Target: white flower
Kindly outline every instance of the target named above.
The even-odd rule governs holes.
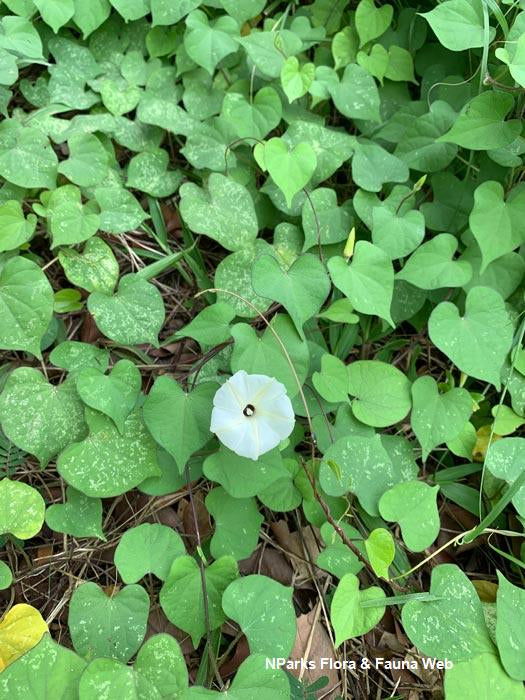
[[[292,432],[295,422],[293,408],[284,386],[274,378],[264,375],[248,375],[244,370],[240,370],[221,386],[214,396],[210,430],[215,433],[221,442],[238,455],[256,460],[262,455],[275,447]]]

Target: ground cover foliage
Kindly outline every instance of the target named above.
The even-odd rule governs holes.
[[[3,0],[0,4],[0,327],[0,515],[1,553],[0,697],[12,700],[171,699],[221,697],[244,700],[382,697],[515,700],[525,698],[525,594],[524,590],[525,442],[524,274],[525,206],[523,117],[525,76],[525,10],[522,2],[478,0],[385,4],[328,0],[300,3],[275,0]],[[274,377],[285,386],[297,419],[291,437],[255,461],[230,451],[209,432],[213,398],[221,383],[240,371]],[[317,668],[293,672],[265,668],[265,657],[315,660]],[[415,663],[411,669],[373,668],[376,657]],[[319,668],[320,657],[357,662],[357,669]],[[443,661],[444,671],[421,664],[426,656]]]

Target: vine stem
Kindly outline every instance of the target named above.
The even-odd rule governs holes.
[[[256,306],[242,296],[232,291],[219,288],[212,288],[205,291],[209,293],[223,293],[231,296],[247,304],[261,318],[276,340],[280,347],[289,365],[298,388],[305,411],[310,433],[312,437],[311,446],[311,459],[313,468],[316,459],[315,455],[314,432],[311,417],[302,386],[290,356],[284,344],[278,334],[263,314],[258,310]],[[337,521],[332,516],[328,506],[318,491],[315,481],[315,476],[311,474],[303,459],[301,465],[311,486],[314,497],[321,507],[327,519],[339,536],[342,541],[355,555],[375,579],[379,578],[368,560],[348,537]],[[401,591],[407,590],[392,580],[383,579],[396,590]],[[206,292],[200,292],[194,296],[197,298]]]

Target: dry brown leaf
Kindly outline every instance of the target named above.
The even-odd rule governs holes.
[[[289,562],[282,553],[270,547],[265,547],[262,551],[259,548],[254,551],[250,557],[239,562],[239,570],[242,575],[255,574],[259,574],[267,576],[287,586],[291,584],[293,577],[293,570]]]
[[[320,551],[311,527],[307,526],[302,528],[302,539],[298,532],[290,532],[287,522],[284,519],[271,524],[271,529],[276,538],[279,545],[290,554],[291,563],[297,575],[300,579],[307,580],[311,579],[310,567],[305,559],[309,558],[311,562],[315,562]],[[305,555],[304,547],[307,548],[309,557]]]

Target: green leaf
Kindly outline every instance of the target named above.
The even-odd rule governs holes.
[[[414,72],[414,65],[411,53],[407,49],[394,45],[389,47],[388,52],[388,65],[384,76],[389,80],[402,82],[407,81],[416,83]]]
[[[435,380],[429,376],[421,376],[412,384],[412,400],[413,404],[411,418],[412,428],[421,445],[423,452],[422,457],[424,462],[432,450],[437,446],[457,438],[469,420],[473,409],[473,401],[468,391],[462,388],[454,388],[441,394]]]
[[[261,297],[255,293],[251,285],[251,269],[256,258],[265,253],[271,254],[275,251],[267,242],[261,239],[256,239],[253,245],[249,245],[225,257],[218,265],[215,272],[215,287],[226,291],[217,293],[217,300],[229,304],[235,310],[236,315],[251,318],[257,315],[255,309],[263,313],[268,307],[268,300]],[[251,306],[235,296],[227,292],[242,296]]]
[[[263,297],[267,297],[280,303],[289,313],[300,336],[304,338],[303,326],[307,321],[318,313],[330,291],[330,281],[323,265],[317,257],[307,253],[298,258],[287,270],[283,270],[276,259],[269,255],[263,255],[256,260],[252,269],[252,285],[256,293]]]
[[[248,20],[254,18],[262,12],[268,0],[244,0],[241,4],[236,0],[220,0],[220,3],[227,13],[237,20],[241,26]]]
[[[406,416],[411,407],[410,388],[410,383],[406,376],[396,367],[379,361],[365,360],[352,362],[348,367],[349,389],[350,395],[356,397],[352,403],[352,410],[357,419],[366,424],[376,427],[385,427],[398,422]]]
[[[161,696],[147,679],[135,673],[132,667],[110,658],[95,658],[87,667],[81,677],[78,690],[80,694],[75,697],[81,697],[85,700],[98,700],[102,693],[114,698],[129,698],[129,700],[156,700]]]
[[[347,26],[335,34],[332,40],[331,49],[336,71],[340,68],[344,67],[350,63],[354,63],[356,59],[359,38],[358,38],[356,29],[351,26]]]
[[[334,189],[322,187],[311,192],[310,199],[304,202],[302,209],[302,223],[304,234],[304,243],[303,252],[321,243],[326,245],[346,240],[352,225],[351,209],[348,201],[339,207],[337,203],[337,196]]]
[[[47,138],[39,129],[31,127],[23,127],[15,120],[5,120],[0,127],[0,175],[9,182],[21,187],[53,189],[56,185],[58,159]]]
[[[433,543],[439,534],[440,526],[439,512],[436,501],[439,490],[439,486],[432,487],[421,481],[408,481],[395,485],[383,494],[379,502],[379,512],[385,520],[398,522],[400,526],[403,540],[410,551],[417,552],[423,551]]]
[[[110,598],[96,583],[86,582],[75,589],[69,604],[68,624],[74,649],[87,661],[102,656],[126,662],[136,653],[145,636],[150,605],[149,596],[141,586],[135,585],[126,586]]]
[[[514,45],[508,40],[504,49],[500,47],[496,49],[495,54],[498,58],[508,65],[510,73],[516,82],[523,87],[525,83],[525,35],[521,34]]]
[[[186,183],[180,187],[180,209],[182,217],[190,229],[196,233],[207,235],[218,242],[228,250],[236,251],[245,248],[256,238],[259,228],[252,198],[247,188],[230,178],[219,173],[212,173],[209,178],[207,191],[192,183]]]
[[[53,531],[65,533],[77,538],[86,537],[96,537],[105,541],[102,526],[102,504],[100,499],[90,498],[69,486],[66,490],[66,502],[62,504],[51,505],[46,509],[45,519],[46,523]]]
[[[335,646],[337,647],[346,640],[366,634],[378,624],[384,614],[386,608],[383,604],[376,607],[361,607],[362,602],[370,600],[380,600],[385,598],[385,593],[381,588],[374,586],[359,591],[359,579],[353,573],[348,573],[340,580],[333,597],[330,612],[330,619],[335,632]]]
[[[124,345],[133,345],[149,343],[158,348],[158,334],[164,323],[165,313],[162,297],[157,288],[142,278],[130,273],[121,278],[118,290],[115,294],[109,295],[95,290],[88,299],[88,308],[101,332],[107,337],[117,343]]]
[[[53,291],[44,273],[34,262],[21,257],[15,257],[8,260],[0,271],[0,348],[10,350],[23,350],[41,358],[40,344],[52,318],[53,310]]]
[[[35,214],[29,214],[25,219],[21,203],[15,200],[9,200],[0,205],[0,253],[19,248],[31,239],[35,231],[37,220]]]
[[[0,419],[4,433],[18,447],[38,458],[42,466],[46,466],[48,462],[71,442],[82,439],[86,434],[83,406],[79,398],[73,381],[67,380],[57,386],[51,385],[38,370],[28,367],[21,367],[14,370],[9,376],[0,397]]]
[[[432,341],[459,369],[469,375],[493,383],[498,390],[500,385],[500,373],[506,356],[510,349],[513,336],[513,327],[502,298],[496,291],[486,287],[475,287],[469,291],[466,300],[464,316],[460,316],[458,308],[450,302],[441,302],[433,311],[429,319],[429,334]]]
[[[195,316],[190,323],[174,334],[174,338],[182,338],[189,337],[194,339],[202,346],[215,346],[228,341],[231,336],[229,325],[235,316],[235,312],[231,305],[221,302],[217,302],[206,307]]]
[[[347,366],[336,356],[327,353],[322,355],[321,360],[321,371],[312,373],[312,382],[315,388],[318,392],[326,401],[334,403],[342,402],[346,402],[348,398],[349,384]]]
[[[160,445],[173,456],[181,474],[192,454],[199,450],[211,439],[210,426],[213,397],[218,388],[217,384],[210,382],[200,383],[190,392],[186,393],[176,381],[166,376],[161,376],[156,379],[143,406],[144,420],[151,434]]]
[[[136,410],[129,415],[125,422],[122,436],[118,431],[111,420],[102,414],[86,409],[86,416],[90,430],[89,436],[82,441],[70,444],[60,455],[57,461],[57,470],[66,482],[86,495],[92,497],[106,498],[122,494],[138,485],[148,477],[160,475],[156,454],[156,445],[142,421],[140,413]]]
[[[112,186],[106,187],[100,186],[95,191],[95,198],[101,210],[100,217],[100,230],[110,233],[124,233],[139,227],[142,222],[148,217],[135,197],[127,190],[119,186]]]
[[[308,184],[317,166],[317,158],[315,152],[310,144],[305,142],[298,143],[291,150],[283,139],[275,137],[263,144],[258,144],[255,149],[255,155],[257,159],[259,152],[265,166],[274,182],[284,195],[288,207],[291,207],[294,196]]]
[[[460,180],[449,171],[435,173],[430,180],[433,192],[433,202],[429,203],[425,202],[421,206],[421,210],[424,215],[427,228],[436,231],[444,231],[452,233],[459,233],[467,223],[473,205],[472,196],[472,184],[468,181]]]
[[[43,51],[42,41],[38,31],[34,25],[29,19],[35,13],[35,7],[32,0],[22,0],[22,3],[26,3],[26,7],[17,9],[10,7],[11,11],[23,16],[15,16],[9,15],[5,16],[1,19],[2,32],[0,39],[0,46],[13,53],[32,59],[43,59]],[[3,2],[7,7],[15,1],[13,0],[8,0],[8,2]]]
[[[237,92],[227,92],[222,103],[221,114],[234,131],[237,137],[262,139],[280,123],[282,115],[282,104],[279,96],[275,89],[269,86],[265,86],[258,91],[251,102],[242,94]]]
[[[380,122],[380,97],[373,77],[362,67],[353,62],[346,66],[340,83],[327,83],[327,88],[338,111],[345,116],[352,119],[366,119],[375,122]]]
[[[283,470],[281,476],[263,489],[258,491],[257,497],[266,507],[278,512],[287,512],[299,507],[303,499],[301,491],[297,487],[295,480],[301,472],[301,468],[295,459],[288,458],[283,460]]]
[[[290,684],[288,678],[283,671],[279,669],[267,668],[266,657],[261,655],[249,655],[238,668],[236,676],[226,692],[220,693],[196,686],[190,688],[187,695],[188,700],[205,700],[213,697],[217,700],[228,698],[228,700],[245,700],[255,697],[259,700],[290,700]]]
[[[367,241],[357,241],[350,265],[343,257],[337,256],[330,258],[327,265],[334,285],[347,297],[356,311],[379,316],[385,319],[394,327],[390,313],[394,284],[394,270],[389,256],[380,248]]]
[[[384,5],[377,9],[373,0],[360,0],[356,10],[355,19],[356,28],[359,36],[361,46],[382,35],[387,30],[391,23],[393,16],[393,7],[390,5]]]
[[[12,585],[13,579],[13,575],[11,570],[8,565],[4,562],[0,560],[0,590],[4,590],[8,588]]]
[[[321,318],[338,323],[355,324],[359,322],[359,316],[353,313],[353,307],[349,300],[345,298],[339,299],[334,302],[324,311],[317,316]]]
[[[140,19],[146,15],[150,10],[150,0],[110,0],[113,6],[125,20],[126,22]]]
[[[406,281],[419,288],[427,290],[439,289],[445,287],[462,287],[470,281],[472,274],[472,268],[469,262],[465,260],[453,260],[458,247],[458,241],[456,237],[450,234],[444,233],[436,236],[417,248],[405,263],[402,270],[397,274],[397,279]]]
[[[75,23],[83,33],[83,38],[85,39],[103,24],[109,16],[111,9],[109,0],[90,0],[89,4],[81,0],[75,0],[75,11],[73,17]]]
[[[52,238],[52,248],[63,245],[71,245],[80,243],[94,236],[101,224],[101,220],[97,205],[93,202],[82,204],[81,192],[79,188],[73,185],[65,185],[53,191],[48,200],[46,213]]]
[[[263,575],[248,575],[233,581],[223,593],[222,604],[225,614],[236,622],[245,634],[252,654],[262,654],[269,657],[288,657],[294,645],[296,634],[296,620],[292,600],[292,589],[284,586],[276,581]]]
[[[49,356],[50,362],[57,367],[73,372],[85,368],[94,367],[102,371],[106,371],[109,363],[109,354],[107,350],[98,348],[96,346],[76,341],[64,341],[55,347],[51,352]]]
[[[237,324],[232,327],[232,335],[235,342],[231,360],[232,373],[243,369],[249,374],[264,374],[275,378],[284,385],[290,398],[297,396],[299,389],[295,376],[296,374],[301,385],[307,377],[310,359],[310,353],[306,342],[300,339],[290,318],[283,314],[277,314],[272,320],[271,326],[283,343],[293,364],[293,370],[283,352],[282,348],[269,328],[265,329],[259,337],[253,327],[246,324]]]
[[[207,70],[212,75],[218,63],[227,56],[237,51],[238,45],[236,39],[239,35],[239,26],[233,18],[223,15],[210,24],[205,13],[199,10],[193,10],[186,18],[186,31],[184,37],[184,47],[188,55],[193,61]]]
[[[364,544],[368,558],[373,569],[377,576],[388,579],[388,570],[394,559],[395,553],[395,544],[392,536],[390,532],[384,528],[376,528],[370,534],[367,539],[364,540]]]
[[[217,487],[208,493],[205,500],[206,508],[215,521],[215,530],[210,543],[210,551],[213,557],[217,559],[224,555],[230,555],[237,561],[248,558],[256,548],[259,536],[259,532],[263,519],[258,509],[257,504],[254,498],[244,499],[233,498],[221,487]]]
[[[57,700],[72,700],[78,696],[78,683],[87,663],[70,650],[58,644],[52,640],[49,634],[45,634],[38,644],[21,656],[16,663],[11,664],[0,674],[0,694],[16,700],[51,700],[50,689]]]
[[[138,154],[131,159],[128,166],[128,172],[127,187],[137,189],[154,197],[169,197],[177,190],[182,180],[182,174],[178,171],[168,171],[169,155],[165,150],[159,148],[148,152]]]
[[[97,137],[92,134],[75,133],[68,140],[69,158],[59,164],[58,171],[64,175],[72,182],[82,187],[91,187],[99,184],[107,177],[109,168],[107,152]]]
[[[445,0],[431,11],[421,14],[429,23],[440,42],[444,47],[452,51],[461,51],[472,48],[481,47],[485,44],[483,15],[482,6],[473,0]]]
[[[289,56],[283,64],[281,71],[281,83],[284,91],[290,103],[304,96],[308,91],[315,77],[315,67],[313,63],[300,64],[298,59],[294,56]]]
[[[432,569],[430,593],[442,599],[435,601],[409,601],[402,607],[402,621],[406,633],[422,654],[439,659],[449,659],[455,663],[473,658],[485,652],[495,653],[486,625],[481,602],[473,585],[459,567],[453,564],[441,564]]]
[[[158,523],[143,523],[124,532],[115,551],[114,560],[120,576],[126,584],[135,584],[148,573],[152,573],[163,581],[167,578],[173,561],[179,556],[186,555],[186,550],[182,539],[174,529]]]
[[[524,633],[525,597],[525,590],[514,585],[510,582],[498,571],[497,611],[496,624],[496,639],[501,660],[505,670],[511,678],[520,681],[525,680],[525,637]]]
[[[440,142],[448,142],[474,150],[486,150],[502,148],[512,143],[519,135],[521,131],[521,122],[517,119],[505,121],[505,117],[512,109],[514,105],[514,98],[508,92],[494,91],[488,91],[476,96],[467,104],[450,129],[436,140]]]
[[[346,573],[358,574],[364,565],[349,547],[343,543],[339,535],[329,523],[325,522],[321,527],[321,536],[326,547],[319,554],[316,561],[316,565],[326,570],[341,580]],[[362,536],[357,529],[344,522],[338,523],[349,539],[353,540],[356,547],[364,554],[365,554]]]
[[[485,463],[486,467],[492,475],[507,482],[511,486],[521,475],[524,468],[525,442],[525,438],[504,438],[492,444],[488,450]],[[512,503],[521,516],[525,518],[525,487],[520,487],[512,498]]]
[[[519,247],[522,242],[521,231],[513,227],[511,209],[522,212],[522,204],[519,199],[505,203],[503,186],[497,181],[486,181],[477,187],[474,193],[474,206],[469,218],[469,222],[472,233],[478,244],[482,255],[482,264],[479,273],[483,273],[491,262]],[[496,241],[494,235],[494,231],[498,232]]]
[[[452,668],[448,669],[445,674],[444,687],[447,697],[454,698],[461,698],[465,700],[491,700],[495,697],[505,698],[509,700],[525,700],[525,690],[522,683],[511,679],[505,672],[497,656],[492,653],[483,653],[471,659],[454,664]]]
[[[43,499],[39,492],[31,486],[19,481],[12,481],[5,477],[0,482],[0,535],[11,534],[22,540],[27,540],[38,534],[44,522],[45,504]]]
[[[383,493],[397,483],[415,478],[418,466],[405,463],[398,459],[394,461],[378,435],[367,437],[359,435],[348,435],[337,440],[325,453],[320,469],[319,477],[322,489],[330,496],[341,496],[349,492],[356,494],[363,508],[371,515],[379,516],[378,503]],[[329,466],[329,462],[337,464],[341,472],[340,479]]]
[[[352,173],[355,183],[364,190],[375,192],[379,192],[385,182],[405,182],[409,176],[408,166],[397,156],[391,154],[379,145],[372,142],[356,141],[354,157],[352,161]]]
[[[204,474],[209,479],[220,484],[229,495],[237,499],[245,499],[256,495],[277,481],[285,476],[285,469],[281,455],[277,448],[261,455],[257,461],[237,455],[222,445],[218,451],[206,458],[203,467]]]
[[[32,0],[39,11],[44,22],[50,26],[56,34],[60,28],[64,25],[73,17],[75,10],[74,0]]]
[[[387,253],[392,260],[403,258],[410,254],[422,243],[425,233],[425,219],[421,211],[411,210],[405,213],[393,211],[384,206],[372,208],[373,223],[372,234],[372,242]]]
[[[58,257],[67,278],[71,283],[84,289],[89,292],[97,291],[107,294],[112,293],[118,280],[119,274],[119,266],[111,248],[101,238],[93,237],[86,242],[82,253],[70,248],[63,248],[58,251]]]
[[[153,16],[153,26],[160,25],[173,25],[180,21],[185,16],[197,8],[202,4],[202,0],[180,0],[176,3],[171,0],[151,0],[151,8]]]
[[[179,556],[173,563],[169,574],[160,592],[160,604],[167,618],[175,625],[186,632],[191,636],[194,647],[197,647],[201,639],[206,633],[206,627],[201,576],[198,564],[192,556]],[[221,607],[221,601],[223,593],[228,586],[238,575],[237,565],[233,557],[223,556],[205,568],[205,577],[208,600],[208,615],[210,631],[219,628],[226,619]]]
[[[101,371],[95,368],[82,369],[76,377],[76,385],[78,393],[83,402],[92,408],[110,417],[114,422],[120,433],[123,433],[125,420],[135,406],[140,393],[142,381],[140,372],[132,361],[124,359],[116,363],[108,376],[104,375]]]
[[[139,651],[134,668],[136,673],[149,681],[158,691],[159,697],[174,700],[184,697],[188,684],[188,673],[185,660],[177,640],[169,634],[157,634],[149,638]]]

